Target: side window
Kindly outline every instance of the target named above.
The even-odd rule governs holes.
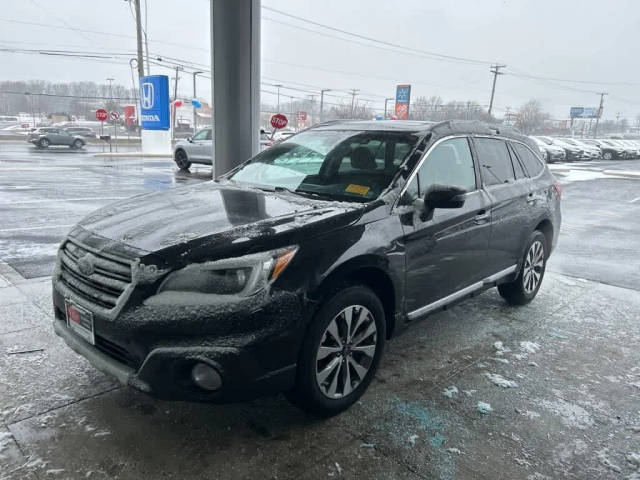
[[[513,154],[513,150],[510,150],[512,162],[515,174],[515,178],[518,179],[526,178],[526,174],[524,170],[522,165],[516,155]],[[511,143],[510,144],[511,148],[513,148],[515,144]]]
[[[484,183],[487,186],[506,183],[515,179],[514,171],[509,152],[505,141],[499,139],[487,138],[474,138],[475,143]]]
[[[444,141],[435,147],[428,155],[422,164],[417,174],[407,188],[406,193],[408,200],[413,200],[418,197],[424,195],[431,186],[436,184],[457,186],[469,191],[476,190],[476,182],[474,165],[467,138],[456,138]]]
[[[207,130],[201,130],[194,135],[192,139],[193,140],[197,141],[210,139],[210,137],[208,138],[207,139],[208,133],[211,131]]]
[[[540,161],[532,151],[524,145],[520,144],[513,144],[515,150],[517,154],[522,161],[530,177],[535,177],[542,171],[543,167],[542,163]]]

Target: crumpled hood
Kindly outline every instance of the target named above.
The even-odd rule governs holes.
[[[277,193],[207,182],[155,193],[141,195],[109,205],[85,217],[78,225],[90,232],[147,252],[158,252],[187,243],[191,246],[206,244],[210,248],[248,241],[259,237],[297,230],[319,230],[310,227],[316,226],[325,231],[354,222],[362,213],[364,205],[344,202],[329,202],[303,197],[288,193]]]

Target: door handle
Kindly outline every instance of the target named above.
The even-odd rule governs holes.
[[[479,224],[483,224],[488,222],[489,220],[491,215],[490,211],[482,210],[480,210],[476,215],[474,218],[474,223]]]
[[[530,193],[528,196],[527,201],[527,203],[532,204],[534,204],[539,201],[544,199],[544,197],[540,195],[534,195],[534,193]]]

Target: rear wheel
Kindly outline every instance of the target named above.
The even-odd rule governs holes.
[[[608,152],[603,152],[603,156],[602,154],[604,160],[612,160],[613,156],[612,153],[607,151]]]
[[[191,166],[191,162],[188,159],[188,157],[185,151],[181,149],[177,150],[174,155],[174,159],[178,167],[183,170],[187,170]]]
[[[345,410],[360,398],[370,383],[378,367],[384,348],[386,334],[384,310],[379,299],[369,288],[362,286],[352,286],[340,290],[327,300],[315,316],[303,344],[299,361],[296,385],[288,397],[297,405],[308,412],[324,415],[333,415]]]
[[[513,282],[505,283],[498,286],[498,290],[500,294],[508,303],[522,305],[529,303],[537,294],[542,282],[546,268],[547,252],[546,238],[542,232],[536,230],[530,237],[527,245],[519,275]]]
[[[46,138],[43,138],[39,140],[38,145],[41,148],[46,148],[50,145],[50,141]]]

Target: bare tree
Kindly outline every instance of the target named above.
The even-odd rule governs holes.
[[[544,112],[542,108],[541,102],[535,99],[531,99],[518,110],[518,118],[516,124],[517,126],[523,133],[528,134],[535,133],[542,130],[545,120],[550,116]]]

